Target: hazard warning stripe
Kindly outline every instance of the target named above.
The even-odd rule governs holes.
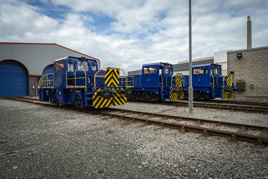
[[[106,80],[106,85],[109,86],[118,86],[119,84],[119,82],[117,78],[114,77],[116,76],[110,75]]]
[[[116,94],[115,93],[114,98],[117,103],[119,103],[119,105],[125,104],[120,100],[120,96],[118,99],[118,95],[120,94]]]
[[[119,84],[119,74],[120,70],[118,69],[111,68],[107,68],[106,70],[105,77],[105,85],[108,86],[118,86]]]
[[[176,92],[171,92],[170,95],[170,99],[171,101],[178,100],[179,100],[178,97],[178,93]]]
[[[100,108],[104,108],[112,106],[116,106],[125,104],[127,102],[127,98],[122,94],[116,93],[117,94],[113,94],[113,96],[109,99],[105,99],[99,95],[94,95],[93,98],[93,107],[97,109]]]

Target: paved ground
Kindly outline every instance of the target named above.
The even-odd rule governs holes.
[[[221,137],[204,137],[198,134],[190,133],[183,134],[176,130],[166,129],[155,126],[129,122],[100,116],[94,116],[77,112],[45,107],[26,103],[0,99],[0,165],[1,169],[0,178],[268,178],[268,148],[259,147],[255,145],[241,142],[235,143]],[[136,107],[148,111],[163,112],[171,112],[178,109],[151,105],[140,104]],[[245,115],[241,113],[217,112],[213,109],[204,111],[212,116],[224,116],[226,120],[237,114]],[[246,114],[250,123],[255,121],[267,123],[267,115],[257,114]],[[136,104],[128,103],[124,108],[135,108]],[[186,114],[187,109],[180,108],[181,112]]]

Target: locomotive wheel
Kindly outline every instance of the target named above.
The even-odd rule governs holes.
[[[156,101],[161,101],[161,99],[159,95],[158,94],[154,94],[153,96],[153,100]]]
[[[79,102],[79,99],[76,97],[75,96],[74,102],[74,106],[77,108],[82,108],[82,102],[80,106]]]
[[[51,95],[50,94],[49,100],[52,104],[58,106],[59,104],[60,103],[56,103],[54,97]]]

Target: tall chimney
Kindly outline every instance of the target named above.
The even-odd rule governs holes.
[[[252,30],[250,16],[247,16],[247,49],[253,48],[252,47]]]

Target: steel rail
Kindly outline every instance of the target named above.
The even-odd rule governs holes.
[[[231,104],[226,104],[208,103],[198,102],[194,102],[194,107],[208,108],[213,109],[227,110],[236,111],[247,112],[262,113],[267,114],[268,112],[268,107],[256,106],[239,105]],[[181,102],[163,101],[159,102],[151,101],[130,101],[132,102],[145,103],[158,104],[163,105],[182,106],[188,106],[188,102]]]
[[[236,127],[244,129],[246,128],[249,129],[267,131],[268,133],[268,127],[262,126],[250,125],[246,124],[242,124],[229,122],[212,120],[198,118],[194,118],[188,117],[171,115],[155,113],[145,112],[136,111],[124,109],[109,108],[108,111],[120,111],[125,112],[134,113],[142,115],[149,115],[155,117],[170,118],[180,120],[190,121],[197,122],[200,124],[206,123],[211,124],[225,125],[228,126]]]
[[[161,126],[175,129],[179,129],[180,131],[201,133],[207,136],[220,136],[229,137],[234,140],[247,142],[254,143],[267,146],[268,144],[268,137],[262,136],[258,136],[233,132],[226,131],[213,129],[195,126],[182,124],[166,122],[153,120],[149,119],[145,119],[141,117],[135,117],[126,115],[110,113],[109,110],[115,110],[111,108],[111,109],[104,111],[95,110],[84,108],[77,108],[69,106],[57,106],[57,108],[63,108],[82,112],[100,115],[112,117],[116,117],[122,119],[126,119],[130,120],[143,122],[148,124],[152,124]],[[54,105],[47,103],[39,102],[35,101],[31,101],[24,99],[7,98],[10,99],[20,101],[37,104],[40,105],[49,106],[53,107]],[[124,111],[128,111],[133,112],[135,111],[127,110],[121,110]],[[146,111],[141,113],[146,114]],[[153,115],[157,115],[159,114],[155,114]],[[117,110],[119,109],[114,109]]]

